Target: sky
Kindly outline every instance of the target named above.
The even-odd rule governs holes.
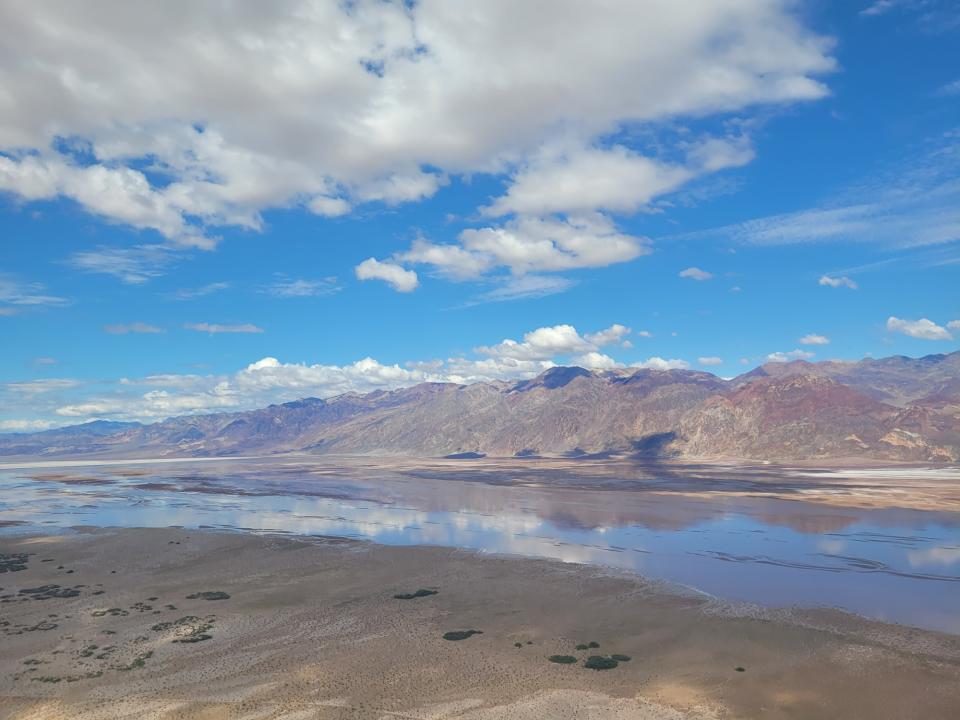
[[[731,377],[765,363],[956,352],[960,335],[960,6],[951,0],[637,0],[588,4],[571,0],[258,2],[0,1],[0,431],[30,431],[99,419],[153,421],[179,414],[242,410],[297,398],[396,388],[426,381],[470,382],[529,378],[558,363],[597,368],[689,368]]]

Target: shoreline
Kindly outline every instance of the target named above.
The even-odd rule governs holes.
[[[538,458],[534,459],[502,458],[461,459],[390,456],[290,455],[272,456],[103,459],[76,459],[16,461],[0,461],[0,472],[132,467],[130,475],[143,474],[134,469],[180,465],[235,465],[242,470],[262,466],[284,473],[299,473],[303,476],[339,474],[346,478],[368,479],[370,472],[401,478],[442,480],[558,490],[637,491],[652,494],[693,497],[770,498],[865,509],[896,508],[960,513],[960,494],[954,490],[960,479],[960,466],[923,463],[844,464],[767,464],[747,461],[717,460],[706,462],[666,461],[646,462],[611,459]]]
[[[29,553],[25,570],[0,574],[1,594],[16,598],[0,607],[5,651],[0,659],[0,718],[266,717],[549,718],[555,717],[672,719],[740,717],[953,718],[960,707],[960,637],[872,621],[836,611],[767,609],[722,601],[609,568],[433,547],[391,547],[363,541],[168,529],[76,529],[72,535],[0,535],[0,553]],[[632,657],[599,673],[582,667],[588,653],[574,647],[592,640],[601,646],[592,652]],[[28,593],[48,584],[77,592],[75,596],[37,599]],[[483,633],[456,643],[442,639],[443,632],[470,629]],[[392,597],[421,587],[438,593],[405,601]],[[578,660],[569,666],[548,661],[554,654],[569,654]],[[226,593],[225,599],[187,598],[199,592]],[[181,639],[209,634],[202,642]]]

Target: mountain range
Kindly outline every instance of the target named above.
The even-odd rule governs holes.
[[[0,435],[0,455],[28,457],[109,457],[226,456],[285,453],[317,453],[471,457],[484,455],[521,457],[610,455],[641,458],[732,459],[782,461],[865,459],[892,461],[952,462],[960,459],[960,352],[912,358],[902,356],[854,361],[768,363],[731,380],[692,370],[617,369],[600,371],[557,366],[530,380],[468,384],[426,383],[398,390],[346,394],[326,399],[308,398],[249,411],[175,417],[151,424],[100,421],[35,433]]]

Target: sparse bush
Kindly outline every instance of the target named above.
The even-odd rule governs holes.
[[[611,657],[597,656],[590,656],[585,662],[583,667],[594,670],[604,670],[616,668],[618,666],[618,662]]]

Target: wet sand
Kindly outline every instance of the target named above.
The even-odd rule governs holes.
[[[444,548],[392,547],[342,540],[273,537],[167,529],[89,530],[62,536],[0,537],[0,718],[462,718],[473,720],[492,718],[955,718],[960,716],[960,637],[871,622],[836,612],[769,611],[724,603],[599,568],[540,560],[486,556]],[[630,656],[610,670],[594,671],[582,666],[590,654]],[[442,639],[445,632],[472,629],[483,631],[459,642]],[[438,593],[404,601],[392,596],[424,588]],[[573,655],[575,664],[552,664],[550,655]],[[600,648],[577,650],[593,640]]]

